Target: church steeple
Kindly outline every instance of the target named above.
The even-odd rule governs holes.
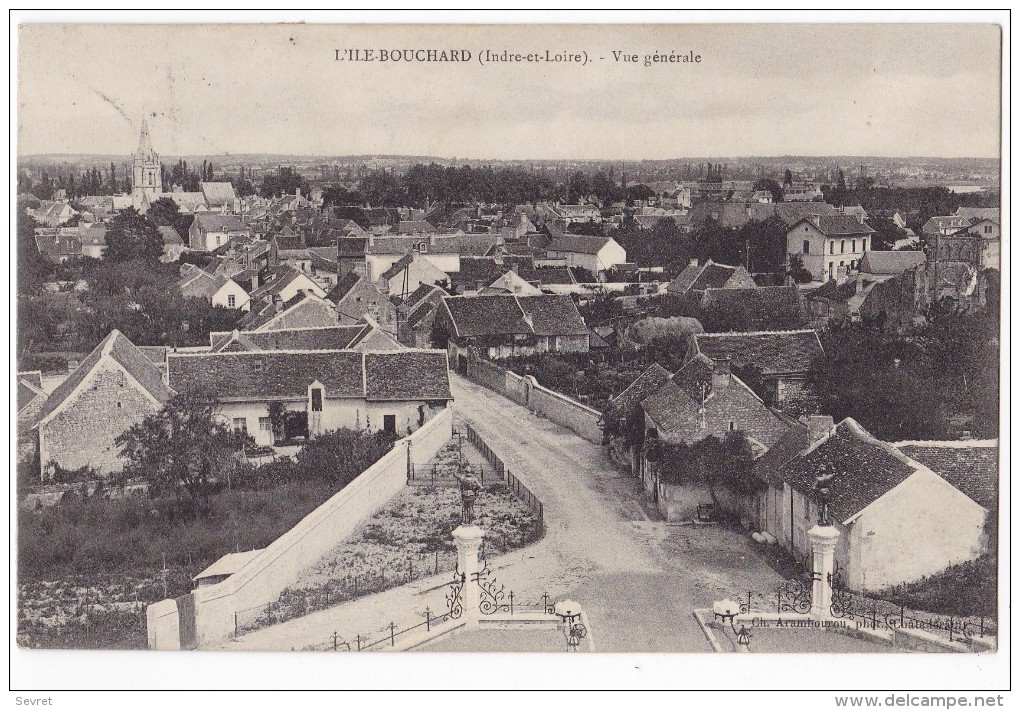
[[[147,120],[143,117],[139,138],[138,148],[133,158],[132,183],[132,204],[141,211],[145,212],[150,204],[162,194],[162,172],[159,158],[152,146]]]

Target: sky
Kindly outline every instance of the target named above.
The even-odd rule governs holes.
[[[488,159],[663,159],[702,156],[819,155],[997,157],[1000,132],[1000,29],[991,24],[923,25],[506,25],[502,26],[258,25],[35,25],[22,25],[18,37],[18,154],[63,153],[129,154],[136,148],[141,117],[147,116],[155,149],[162,155],[215,155],[238,153],[309,155],[397,154]],[[467,49],[473,56],[468,63],[337,62],[334,50],[365,49]],[[589,63],[478,63],[482,51],[587,54]],[[700,54],[702,62],[643,64],[651,53],[685,55]],[[637,63],[617,61],[614,52],[638,56]]]

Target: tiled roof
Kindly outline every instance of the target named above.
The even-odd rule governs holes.
[[[547,252],[561,252],[591,254],[596,254],[612,240],[608,237],[591,236],[570,234],[565,234],[553,240],[546,248]]]
[[[765,376],[789,373],[806,373],[825,356],[816,332],[811,330],[733,333],[697,333],[693,335],[695,351],[715,361],[725,358],[729,359],[732,367],[744,368],[750,365],[759,368]]]
[[[106,246],[106,227],[100,225],[81,230],[81,241],[83,246]]]
[[[273,303],[266,303],[260,307],[254,308],[238,321],[238,327],[244,330],[253,331],[261,328],[282,315],[286,321],[288,313],[299,308],[318,308],[311,322],[306,321],[301,324],[305,327],[325,327],[335,325],[338,321],[338,317],[332,303],[311,294],[300,292],[283,304],[278,312]]]
[[[805,318],[805,314],[800,292],[796,286],[778,286],[774,287],[739,288],[706,288],[702,303],[706,311],[722,314],[741,314],[747,319],[745,327],[761,330],[803,325]]]
[[[998,479],[999,475],[998,458],[999,451],[997,440],[979,441],[906,441],[892,444],[911,458],[932,470],[970,498],[988,510],[996,509],[998,500]]]
[[[344,275],[327,295],[327,299],[335,304],[340,303],[343,299],[358,283],[362,277],[354,271],[349,271]]]
[[[918,251],[868,251],[862,259],[859,268],[861,273],[898,275],[925,262],[926,258],[925,253]]]
[[[272,270],[267,274],[264,282],[250,294],[253,302],[267,296],[274,295],[279,293],[294,280],[302,276],[302,272],[289,265],[281,265]]]
[[[205,272],[201,272],[197,277],[191,279],[181,286],[182,295],[188,298],[212,298],[230,279],[221,274],[211,275]]]
[[[516,297],[522,308],[532,319],[532,329],[535,334],[541,336],[565,336],[588,335],[588,330],[573,301],[569,295],[544,295],[520,296]]]
[[[547,267],[545,268],[518,268],[518,275],[526,281],[543,285],[568,285],[576,283],[569,269],[565,267]]]
[[[774,484],[782,484],[781,468],[810,446],[811,440],[810,428],[804,422],[796,422],[787,431],[769,450],[755,461],[754,472],[759,479]]]
[[[326,398],[365,398],[376,401],[389,400],[409,401],[451,399],[445,351],[394,351],[382,353],[364,353],[347,350],[332,351],[273,351],[170,355],[168,362],[169,380],[178,391],[190,390],[206,394],[215,401],[247,401],[304,400],[313,381],[322,384]]]
[[[642,373],[622,392],[610,401],[610,405],[613,410],[620,413],[625,413],[664,386],[671,378],[672,374],[658,363],[654,363]]]
[[[345,237],[338,240],[338,248],[340,257],[363,257],[366,250],[367,238]]]
[[[992,220],[999,224],[1000,218],[1000,210],[996,207],[961,207],[957,208],[955,216],[963,218],[972,224],[985,219]]]
[[[18,380],[24,380],[33,386],[38,389],[42,389],[42,374],[40,370],[30,371],[18,372],[17,375]]]
[[[46,397],[40,386],[36,386],[30,379],[26,379],[19,376],[17,383],[16,401],[18,413],[34,401],[39,397]]]
[[[717,264],[709,260],[706,264],[702,265],[689,264],[674,281],[670,283],[667,289],[670,293],[681,295],[691,290],[702,291],[711,288],[723,288],[741,267]]]
[[[221,207],[234,201],[236,197],[232,183],[228,182],[200,182],[200,189],[209,207]]]
[[[279,234],[274,237],[277,244],[278,251],[298,251],[303,250],[305,246],[301,236],[285,236]]]
[[[700,402],[703,396],[710,396],[712,389],[712,380],[715,369],[715,363],[703,354],[698,354],[686,362],[675,374],[672,382],[682,389],[692,399]]]
[[[369,401],[410,400],[452,400],[446,351],[432,350],[407,350],[382,353],[365,353],[366,397]]]
[[[463,337],[492,335],[533,334],[541,336],[587,335],[588,330],[571,298],[565,295],[543,295],[530,296],[496,295],[446,297],[444,300],[454,321],[456,335]],[[532,320],[529,326],[526,315]]]
[[[248,230],[248,228],[238,217],[231,215],[208,213],[196,213],[194,220],[196,227],[202,232],[215,232],[238,231]]]
[[[351,348],[355,341],[360,338],[367,326],[361,325],[342,326],[338,325],[325,327],[258,331],[240,331],[236,337],[226,339],[210,348],[212,352],[220,352],[227,349],[255,351],[260,350],[342,350]],[[241,347],[230,347],[235,340]]]
[[[149,359],[122,334],[116,328],[80,363],[78,368],[53,390],[37,419],[43,419],[59,407],[77,388],[105,356],[111,358],[127,371],[154,399],[162,404],[169,400],[174,392],[163,383],[160,371],[153,362]]]
[[[444,302],[453,320],[456,335],[463,337],[514,334],[531,334],[532,330],[524,320],[524,313],[516,298],[509,296],[494,295],[490,296],[458,296],[444,297]]]
[[[157,228],[163,240],[165,246],[176,245],[183,245],[184,242],[178,231],[171,226],[159,226]]]
[[[877,440],[867,432],[854,419],[848,418],[838,424],[830,435],[805,454],[794,459],[780,469],[784,480],[801,493],[814,496],[813,489],[819,474],[829,474],[829,503],[834,519],[845,522],[904,481],[917,470],[908,457],[889,444]]]

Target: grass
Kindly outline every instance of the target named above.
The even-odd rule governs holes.
[[[880,598],[916,610],[951,616],[997,618],[998,574],[997,555],[987,554],[974,560],[950,567],[938,574],[876,594]]]

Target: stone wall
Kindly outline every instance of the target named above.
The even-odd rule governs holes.
[[[44,472],[49,461],[55,462],[66,469],[76,469],[87,465],[99,470],[103,475],[122,470],[123,464],[114,439],[126,430],[160,408],[116,364],[100,363],[92,375],[84,381],[79,393],[64,403],[63,408],[51,419],[39,427],[40,464]]]
[[[268,546],[239,571],[220,583],[193,590],[197,642],[199,646],[218,642],[231,637],[235,630],[235,613],[276,600],[280,593],[296,580],[303,571],[340,543],[360,524],[384,505],[406,485],[408,462],[418,465],[428,462],[451,438],[453,409],[447,408],[427,422],[413,434],[398,441],[392,450],[340,491]]]

